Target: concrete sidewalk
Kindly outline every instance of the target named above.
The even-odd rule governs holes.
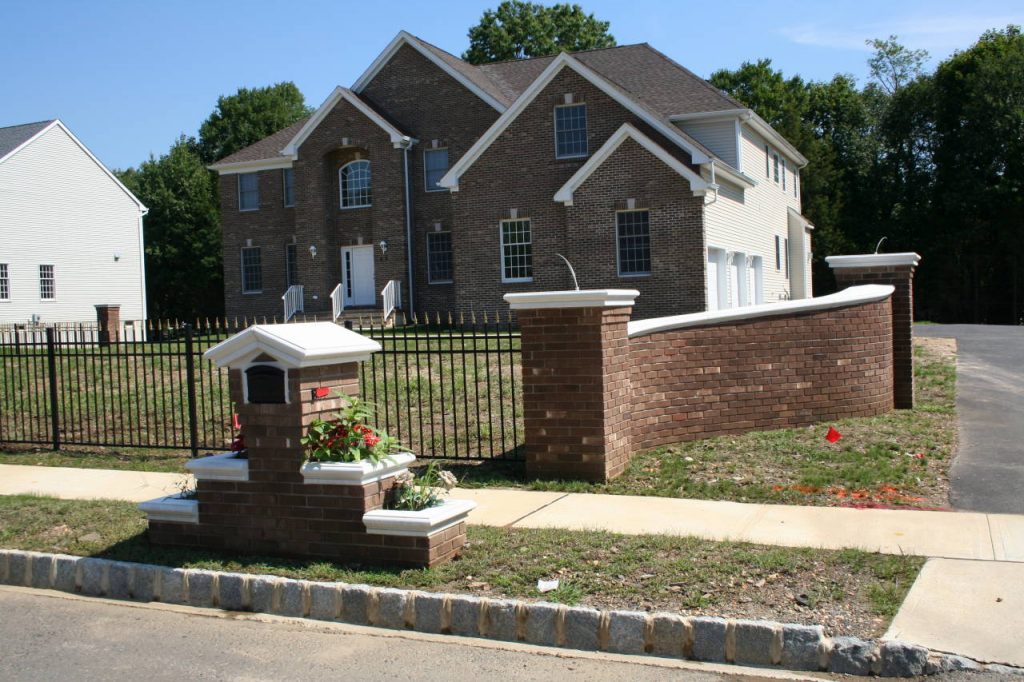
[[[626,534],[663,534],[786,546],[834,549],[854,548],[885,553],[974,560],[1024,562],[1024,516],[960,512],[911,511],[789,506],[650,497],[620,496],[494,489],[456,489],[451,497],[476,501],[479,507],[469,516],[472,524],[504,527],[602,530]],[[183,475],[127,471],[0,465],[0,495],[33,493],[71,499],[112,498],[138,502],[176,492]]]

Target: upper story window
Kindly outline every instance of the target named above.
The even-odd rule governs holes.
[[[0,263],[0,301],[9,301],[11,296],[10,291],[9,266],[5,263]]]
[[[798,191],[799,173],[794,169],[793,176],[793,197],[798,199],[799,189]]]
[[[424,155],[425,190],[429,192],[442,191],[445,189],[439,185],[439,180],[447,173],[449,166],[449,160],[448,149],[425,149]]]
[[[773,178],[775,183],[779,183],[780,177],[780,158],[778,153],[773,153]]]
[[[620,276],[627,276],[650,275],[651,268],[650,227],[648,210],[629,210],[616,213],[617,231],[617,246],[618,272]]]
[[[43,300],[53,300],[56,298],[55,293],[55,265],[39,265],[40,298]]]
[[[775,267],[776,271],[782,271],[782,238],[776,234],[775,239]]]
[[[769,145],[766,143],[764,147],[765,151],[765,168],[766,178],[771,178],[770,163],[770,152]]]
[[[433,232],[427,234],[428,276],[429,283],[449,283],[453,281],[453,263],[452,240],[450,232]]]
[[[587,113],[585,104],[573,104],[571,105],[560,105],[555,108],[555,125],[556,159],[585,157],[588,153],[587,138]]]
[[[357,160],[344,165],[339,171],[340,202],[341,208],[371,207],[371,169],[369,160]]]
[[[241,250],[241,259],[242,293],[258,293],[262,291],[262,280],[261,251],[260,247],[243,247]]]
[[[259,206],[259,194],[258,173],[243,173],[238,175],[238,203],[240,211],[258,210]]]
[[[532,244],[531,223],[530,219],[515,219],[501,221],[502,277],[502,282],[532,282]]]
[[[283,169],[283,203],[285,207],[294,207],[294,170],[290,168]]]
[[[784,192],[786,189],[786,163],[784,157],[781,160],[781,168],[782,188]]]
[[[285,262],[286,284],[288,287],[299,284],[297,265],[297,246],[293,243],[285,245],[286,264]]]

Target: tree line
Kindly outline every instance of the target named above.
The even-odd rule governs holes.
[[[785,75],[765,59],[712,73],[710,82],[757,112],[808,158],[800,185],[803,213],[814,225],[814,285],[817,295],[835,289],[834,279],[823,259],[829,255],[875,252],[916,251],[922,255],[914,291],[917,318],[943,322],[1024,323],[1022,220],[1024,216],[1024,39],[1018,26],[985,32],[974,45],[956,53],[926,73],[927,52],[905,48],[895,37],[870,40],[869,81],[861,87],[850,75],[838,74],[826,82]],[[303,95],[292,82],[222,96],[196,137],[182,135],[166,154],[118,174],[150,209],[145,225],[149,305],[152,317],[214,316],[223,312],[223,287],[217,182],[206,166],[308,115]],[[479,24],[469,30],[470,47],[462,57],[475,63],[616,45],[608,25],[574,5],[545,5],[509,0],[484,13]]]

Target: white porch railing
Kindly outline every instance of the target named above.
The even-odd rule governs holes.
[[[332,321],[336,321],[344,310],[344,299],[342,285],[338,284],[329,295],[332,303]]]
[[[282,297],[284,312],[284,321],[287,322],[298,312],[304,312],[304,289],[303,285],[291,285]]]
[[[383,313],[383,319],[387,320],[397,308],[401,308],[401,282],[397,280],[390,280],[381,292]]]

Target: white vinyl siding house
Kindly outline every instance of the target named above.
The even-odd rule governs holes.
[[[121,320],[140,320],[146,317],[142,225],[146,209],[58,120],[38,125],[38,131],[24,125],[0,130],[0,141],[16,142],[0,149],[0,262],[6,266],[5,297],[0,295],[0,324],[88,322],[96,321],[96,305],[119,305]],[[18,142],[18,130],[32,132]]]
[[[738,120],[730,118],[725,120],[703,121],[688,121],[679,125],[682,129],[724,161],[739,170],[743,170],[737,151]]]
[[[722,253],[733,263],[726,265],[720,261],[712,266],[719,274],[715,286],[726,289],[719,292],[719,299],[727,306],[752,299],[752,303],[811,297],[809,272],[810,250],[810,227],[806,220],[792,217],[800,215],[800,198],[792,192],[793,170],[800,166],[796,159],[785,159],[785,153],[748,126],[740,124],[740,154],[739,165],[757,184],[754,188],[744,189],[719,177],[720,186],[716,200],[705,207],[706,242],[709,248],[717,250],[711,253],[720,259]],[[781,175],[783,158],[788,175],[786,189],[774,179],[775,158],[779,154],[779,171]],[[776,268],[776,236],[783,246],[780,268]],[[760,274],[760,302],[757,293],[758,270]],[[794,228],[794,220],[800,223],[799,231]],[[765,177],[765,168],[769,168],[769,177]],[[716,150],[724,160],[725,156]]]

